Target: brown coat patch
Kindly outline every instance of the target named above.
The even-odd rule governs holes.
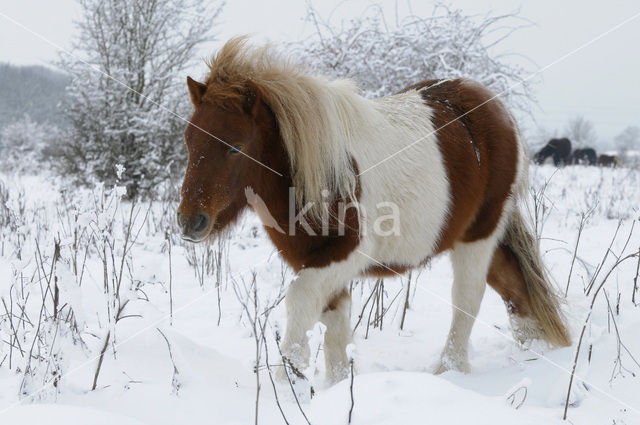
[[[448,219],[437,245],[436,254],[452,248],[457,241],[472,242],[486,238],[494,232],[499,222],[505,202],[511,193],[511,185],[515,181],[518,152],[517,131],[506,110],[498,99],[492,99],[493,93],[477,83],[459,79],[455,80],[428,80],[406,88],[418,90],[428,106],[435,112],[432,121],[437,133],[439,147],[443,156],[448,175],[452,199]]]
[[[350,299],[350,295],[348,289],[346,288],[339,293],[330,299],[323,309],[323,313],[330,311],[334,311],[337,309],[341,302],[345,301]]]
[[[404,273],[412,267],[405,265],[383,265],[375,264],[370,266],[364,271],[362,273],[363,276],[372,277],[394,277],[400,275]]]
[[[344,260],[359,244],[359,221],[357,211],[353,208],[348,208],[345,213],[344,234],[338,235],[338,223],[336,219],[329,219],[329,235],[325,236],[321,235],[321,228],[308,220],[316,235],[310,235],[298,222],[293,235],[289,225],[289,189],[293,184],[288,158],[278,132],[274,116],[266,104],[262,104],[258,111],[258,126],[265,142],[262,155],[258,157],[266,165],[281,173],[282,177],[275,174],[255,163],[251,164],[255,176],[253,189],[264,201],[270,213],[284,232],[284,234],[272,227],[265,227],[268,235],[287,263],[296,271],[309,267],[325,267],[331,263]],[[332,216],[335,216],[337,199],[332,208]],[[359,185],[355,196],[360,197]],[[353,163],[357,171],[357,164]]]
[[[599,166],[616,168],[619,165],[620,161],[618,157],[613,155],[600,154],[597,160],[597,165]]]

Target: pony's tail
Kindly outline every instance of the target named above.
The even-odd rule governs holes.
[[[508,247],[516,258],[528,293],[530,304],[530,319],[536,322],[537,337],[545,340],[553,346],[569,346],[571,342],[569,333],[565,325],[565,319],[560,308],[561,299],[551,284],[540,254],[537,240],[533,235],[517,206],[510,217],[502,243]]]

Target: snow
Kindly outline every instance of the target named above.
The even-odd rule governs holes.
[[[0,230],[0,295],[15,314],[24,300],[20,292],[30,293],[25,308],[34,327],[15,319],[22,349],[28,351],[33,342],[42,299],[43,279],[51,266],[54,239],[61,240],[61,258],[54,271],[59,283],[60,312],[73,312],[77,328],[52,321],[52,297],[48,293],[36,358],[31,360],[32,374],[23,382],[28,358],[14,348],[9,369],[11,331],[4,308],[0,306],[0,422],[4,424],[162,424],[188,423],[253,424],[256,404],[256,349],[251,323],[232,286],[250,287],[255,272],[260,309],[270,306],[293,277],[268,240],[256,216],[247,214],[232,231],[221,261],[223,269],[219,277],[211,265],[220,245],[192,245],[171,237],[171,302],[169,294],[169,253],[164,233],[172,229],[176,205],[142,204],[133,230],[141,232],[126,257],[119,303],[129,300],[123,314],[131,316],[117,321],[111,308],[119,302],[111,288],[105,293],[100,249],[103,239],[114,245],[115,271],[119,268],[130,205],[115,196],[108,208],[96,211],[95,192],[74,189],[61,194],[61,184],[45,176],[5,176],[0,176],[8,201],[0,207],[0,224],[8,211],[16,214]],[[565,289],[582,211],[591,211],[580,240],[566,307],[575,345],[553,350],[538,340],[519,348],[510,338],[510,327],[504,304],[496,293],[488,289],[471,338],[470,358],[472,373],[447,372],[438,376],[431,374],[447,334],[451,313],[449,303],[452,274],[448,256],[437,257],[411,282],[410,305],[402,332],[399,327],[405,293],[400,279],[384,279],[386,313],[382,327],[367,326],[368,306],[347,353],[355,365],[353,424],[560,424],[579,334],[589,312],[590,299],[583,291],[610,245],[619,219],[623,220],[602,272],[595,281],[599,284],[621,252],[640,206],[640,170],[572,166],[561,169],[533,166],[530,173],[533,187],[538,194],[545,184],[542,235],[543,256],[558,286]],[[628,351],[640,359],[640,308],[631,302],[637,259],[629,259],[612,272],[604,288],[614,314],[609,315],[604,291],[597,299],[584,336],[567,416],[575,424],[640,424],[640,365],[621,347],[622,369],[614,369],[618,351],[615,327]],[[308,371],[315,395],[300,404],[312,424],[346,424],[350,407],[350,378],[331,386],[323,379],[322,324],[308,331],[317,372]],[[284,423],[271,387],[263,350],[260,360],[259,424]],[[271,313],[265,330],[270,364],[280,362],[274,331],[281,333],[287,323],[282,302]],[[287,384],[277,384],[278,399],[290,424],[306,423]],[[354,327],[375,282],[354,282],[352,320]],[[89,246],[82,283],[73,270],[74,229],[86,229],[78,251],[78,268]],[[112,335],[94,391],[91,386],[107,331]],[[637,251],[640,241],[638,228],[627,243],[626,253]],[[38,268],[37,241],[46,274]],[[51,370],[63,375],[54,380]]]

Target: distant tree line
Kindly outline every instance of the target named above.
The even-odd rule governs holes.
[[[28,115],[34,122],[59,124],[66,119],[61,105],[65,96],[65,87],[70,83],[70,77],[64,73],[41,66],[18,66],[0,62],[0,129]]]

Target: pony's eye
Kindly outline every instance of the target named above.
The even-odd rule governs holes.
[[[241,151],[241,147],[237,145],[232,147],[231,147],[228,152],[230,155],[234,155],[240,153]]]

